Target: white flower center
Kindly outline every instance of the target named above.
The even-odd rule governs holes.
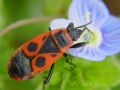
[[[91,47],[97,47],[101,44],[102,40],[102,35],[99,29],[96,29],[92,27],[88,27],[88,29],[90,29],[92,33],[90,33],[90,32],[86,30],[80,37],[77,41],[74,42],[74,44],[82,42],[88,42],[88,46]]]
[[[101,45],[102,39],[102,34],[99,29],[91,28],[89,29],[92,30],[93,33],[90,39],[89,40],[88,46],[93,47],[99,47],[97,46]]]

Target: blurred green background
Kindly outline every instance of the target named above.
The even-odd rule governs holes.
[[[19,20],[38,17],[42,17],[46,16],[46,20],[43,22],[34,23],[23,26],[20,27],[15,29],[15,30],[8,33],[1,37],[0,38],[0,90],[41,90],[42,86],[42,82],[47,74],[49,72],[47,71],[45,72],[28,81],[15,81],[10,79],[7,72],[7,66],[8,62],[10,59],[13,52],[21,45],[25,42],[42,33],[48,31],[48,28],[50,23],[49,16],[53,17],[53,18],[57,16],[62,17],[67,17],[67,11],[69,6],[71,2],[71,0],[0,0],[0,31],[2,31],[6,26]],[[85,60],[80,58],[76,58],[71,56],[72,60],[72,62],[76,65],[76,69],[72,67],[66,63],[65,62],[64,57],[63,57],[57,62],[56,63],[54,72],[50,82],[47,86],[47,90],[120,90],[120,56],[118,53],[117,55],[109,57],[107,57],[105,61],[99,62],[94,62]],[[120,5],[119,7],[120,1],[118,0],[105,0],[112,13],[115,15],[120,15]]]

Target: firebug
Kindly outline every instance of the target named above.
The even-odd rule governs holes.
[[[15,80],[27,80],[35,76],[36,74],[44,72],[47,68],[51,67],[49,73],[47,77],[44,81],[44,85],[48,83],[52,74],[54,65],[57,60],[63,55],[66,57],[66,61],[69,62],[68,58],[67,60],[68,54],[67,56],[66,51],[70,48],[76,48],[81,47],[87,44],[87,42],[83,42],[73,45],[74,41],[77,41],[78,39],[85,30],[89,30],[86,26],[91,23],[91,22],[84,25],[78,27],[74,27],[74,24],[72,23],[69,24],[67,28],[62,28],[54,30],[49,29],[51,30],[50,31],[39,35],[35,38],[22,45],[14,54],[11,59],[10,63],[8,65],[8,72],[11,78]],[[84,29],[79,29],[82,28]]]

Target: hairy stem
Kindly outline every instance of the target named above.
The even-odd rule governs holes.
[[[6,34],[11,31],[16,30],[14,29],[28,24],[42,22],[42,23],[45,22],[50,21],[50,20],[55,18],[55,16],[51,16],[47,17],[43,16],[45,17],[40,17],[28,19],[20,20],[16,22],[9,25],[3,29],[0,33],[0,37],[4,36]]]

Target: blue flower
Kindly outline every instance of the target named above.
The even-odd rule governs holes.
[[[99,61],[104,60],[106,56],[109,56],[118,53],[120,50],[120,20],[114,16],[110,14],[107,8],[103,2],[101,1],[103,0],[73,0],[73,1],[70,6],[68,13],[68,19],[59,18],[52,21],[50,26],[53,30],[59,28],[66,28],[70,22],[73,22],[76,27],[79,26],[83,25],[91,21],[93,22],[91,24],[87,26],[93,33],[92,37],[87,45],[79,48],[73,48],[75,49],[70,48],[67,53],[71,54],[71,55],[83,58],[89,60],[95,61]],[[87,17],[85,17],[87,13],[88,14],[90,15]],[[76,43],[80,42],[80,38],[77,42],[74,43]]]

